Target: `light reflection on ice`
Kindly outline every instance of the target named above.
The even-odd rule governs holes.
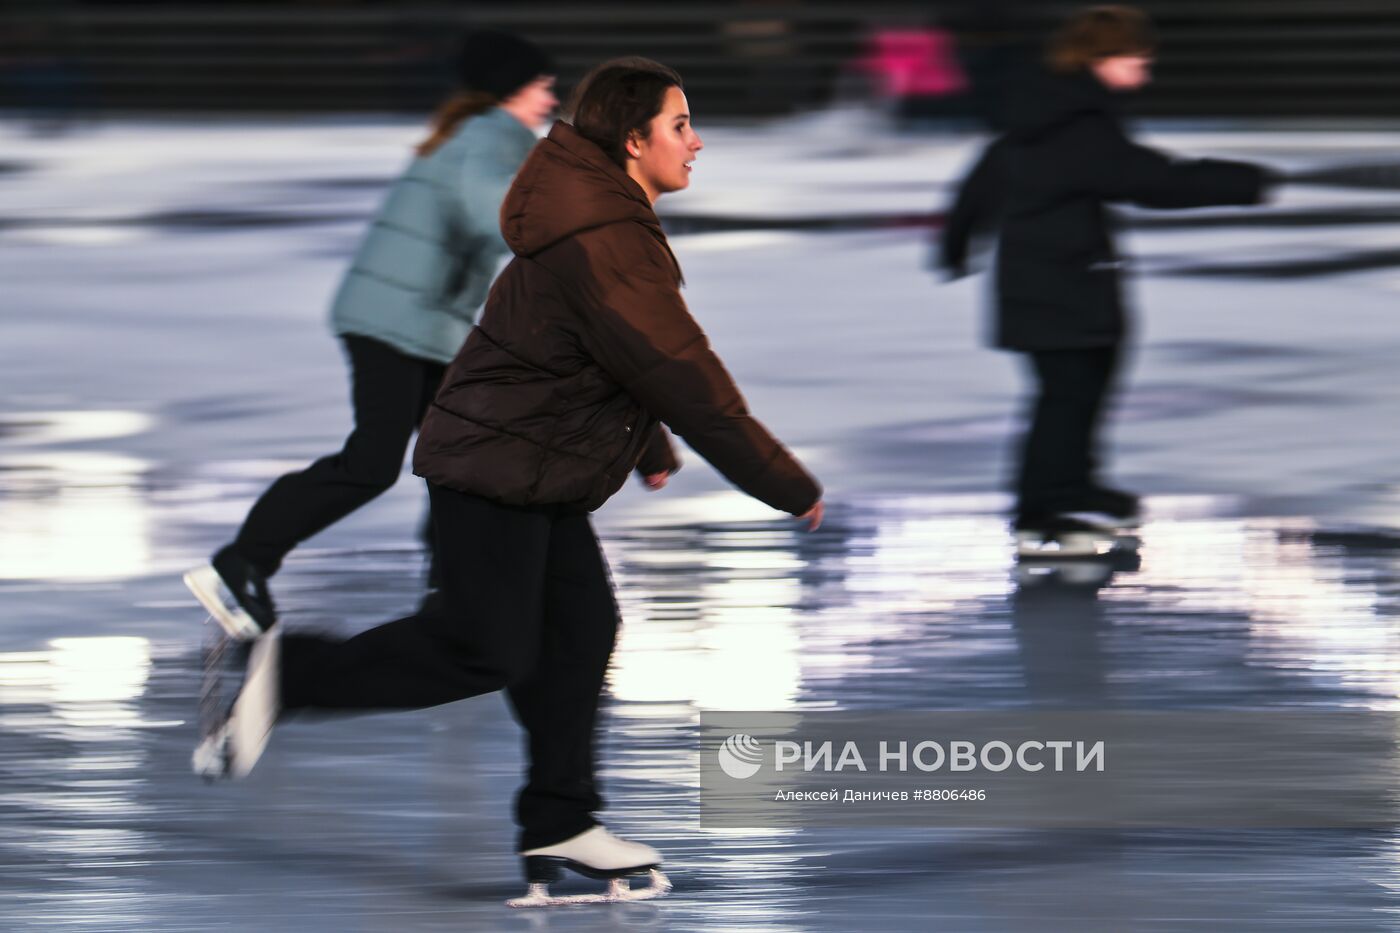
[[[996,515],[926,517],[913,499],[881,512],[872,534],[856,538],[845,561],[850,577],[847,584],[852,600],[867,609],[872,622],[902,611],[938,611],[951,609],[962,601],[1006,592],[1010,552],[1003,519]]]
[[[0,579],[87,580],[123,579],[150,572],[152,563],[148,508],[137,486],[150,465],[146,461],[116,452],[63,448],[65,444],[111,440],[151,429],[153,418],[135,411],[101,410],[13,413],[0,424],[0,467],[7,477],[0,498]]]
[[[149,855],[155,843],[147,832],[133,828],[149,821],[148,803],[141,796],[150,764],[139,730],[182,723],[144,721],[138,705],[146,690],[152,668],[151,643],[140,637],[54,638],[43,651],[0,653],[0,729],[4,734],[0,760],[5,772],[30,779],[7,783],[0,792],[0,806],[19,809],[30,816],[22,833],[11,834],[5,843],[13,851],[28,852],[39,858],[63,858],[70,871],[85,865],[81,876],[107,886],[98,901],[107,904],[137,892],[110,890],[119,880],[99,875],[118,861],[130,865],[132,856]]]
[[[691,702],[697,709],[784,709],[821,702],[824,690],[863,671],[893,671],[903,653],[889,646],[907,643],[917,656],[976,656],[1011,636],[1008,624],[982,610],[1007,598],[1016,582],[1003,517],[945,496],[894,497],[861,504],[851,511],[839,546],[813,552],[801,533],[771,520],[750,521],[754,509],[736,494],[718,494],[672,505],[665,521],[689,520],[687,530],[658,525],[611,544],[627,621],[612,675],[613,693],[622,700]],[[1223,618],[1245,638],[1246,662],[1314,680],[1318,686],[1365,689],[1373,706],[1400,706],[1400,639],[1380,615],[1378,581],[1350,574],[1342,562],[1317,552],[1307,537],[1310,521],[1228,517],[1235,500],[1185,496],[1152,499],[1140,570],[1122,575],[1099,596],[1106,607],[1136,623],[1138,611],[1191,618]]]
[[[134,489],[108,486],[100,490],[59,488],[44,498],[6,498],[0,523],[0,579],[87,580],[122,579],[149,573],[152,566],[151,530],[145,505]]]
[[[135,703],[144,693],[152,665],[150,642],[138,637],[54,638],[46,651],[0,653],[0,707],[44,705],[49,708],[47,715],[6,715],[5,725],[12,729],[18,727],[71,741],[107,741],[124,736],[120,730],[155,725],[142,720]]]
[[[656,551],[628,553],[625,561],[613,561],[627,623],[623,626],[610,675],[611,693],[620,700],[637,702],[686,701],[698,708],[781,709],[793,704],[800,686],[799,641],[792,607],[800,593],[800,585],[788,576],[802,566],[775,541],[768,546],[740,553],[702,548],[673,551],[650,566],[694,568],[674,578],[681,588],[689,588],[692,608],[707,607],[701,620],[649,618],[655,608],[650,594],[636,594],[628,582],[635,567],[646,568]],[[734,573],[736,565],[757,575]],[[662,603],[671,613],[677,610],[675,603]]]
[[[799,616],[805,586],[818,585],[798,578],[812,561],[801,552],[804,532],[794,525],[773,530],[771,510],[736,493],[725,492],[670,504],[663,520],[705,524],[692,535],[648,536],[645,548],[614,542],[609,549],[621,554],[613,561],[626,620],[611,674],[612,693],[620,699],[642,701],[687,698],[699,709],[779,710],[793,707],[802,691],[803,669],[816,666],[825,675],[862,668],[872,655],[870,644],[914,635],[903,613],[950,610],[961,602],[1006,592],[1008,551],[1001,519],[994,515],[945,514],[947,497],[909,497],[880,505],[870,531],[854,531],[842,555],[830,559],[839,564],[840,594],[824,591],[817,604]],[[818,562],[815,577],[831,573]]]
[[[1314,526],[1310,521],[1270,519],[1205,519],[1149,523],[1142,532],[1147,543],[1142,571],[1130,581],[1138,599],[1144,589],[1179,613],[1244,615],[1250,638],[1248,662],[1256,665],[1287,668],[1302,676],[1319,678],[1372,693],[1365,705],[1377,709],[1400,709],[1400,637],[1378,613],[1377,580],[1351,577],[1342,563],[1319,554],[1307,536]],[[1104,598],[1116,598],[1110,589]]]
[[[0,420],[0,428],[10,427],[14,433],[0,434],[0,449],[81,441],[102,440],[128,436],[150,430],[154,424],[154,418],[144,413],[121,410],[77,410],[73,411],[43,411],[10,413]]]

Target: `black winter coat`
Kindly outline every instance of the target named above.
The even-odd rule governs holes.
[[[978,229],[999,228],[996,279],[997,312],[994,343],[1001,348],[1030,351],[1108,346],[1122,341],[1127,328],[1119,274],[1123,263],[1113,243],[1114,220],[1106,205],[1123,201],[1151,208],[1182,208],[1259,203],[1268,179],[1264,169],[1245,163],[1209,159],[1180,161],[1131,141],[1124,133],[1112,94],[1089,71],[1067,76],[1045,75],[1026,87],[1011,107],[1008,131],[987,148],[959,191],[941,239],[941,264],[955,275],[963,273],[970,239]]]

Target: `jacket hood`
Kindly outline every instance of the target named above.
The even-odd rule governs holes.
[[[579,135],[572,126],[559,120],[525,160],[501,207],[501,230],[506,243],[516,255],[529,256],[582,231],[617,222],[634,221],[653,227],[656,234],[664,239],[658,219],[642,188],[611,160],[598,146]]]
[[[1087,70],[1067,75],[1049,73],[1042,70],[1029,76],[1022,82],[1007,109],[1006,119],[1009,135],[1019,141],[1032,139],[1058,127],[1081,115],[1095,113],[1118,115],[1119,106],[1114,94],[1105,87]]]

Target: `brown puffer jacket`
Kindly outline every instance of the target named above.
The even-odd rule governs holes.
[[[796,460],[747,410],[744,400],[680,296],[681,272],[643,190],[599,149],[561,121],[524,163],[502,206],[502,231],[515,256],[494,284],[481,317],[453,363],[423,423],[413,458],[414,472],[439,485],[511,505],[564,504],[595,510],[620,488],[634,467],[648,474],[678,467],[661,423],[669,427],[740,489],[779,510],[801,515],[820,499],[821,488]]]

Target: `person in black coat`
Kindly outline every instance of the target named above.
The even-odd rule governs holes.
[[[1261,166],[1218,160],[1178,160],[1133,142],[1121,126],[1117,99],[1147,83],[1154,43],[1146,16],[1128,7],[1097,7],[1077,13],[1051,41],[1047,69],[1021,90],[1008,111],[1008,129],[987,148],[961,187],[946,222],[938,261],[954,277],[964,274],[970,241],[979,230],[997,229],[995,346],[1026,354],[1037,392],[1022,451],[1014,526],[1024,554],[1073,546],[1092,550],[1103,530],[1070,517],[1071,513],[1101,513],[1124,525],[1137,522],[1138,497],[1106,487],[1098,479],[1096,456],[1098,430],[1128,328],[1119,278],[1124,264],[1115,248],[1109,203],[1126,202],[1159,209],[1260,203],[1270,176]]]

